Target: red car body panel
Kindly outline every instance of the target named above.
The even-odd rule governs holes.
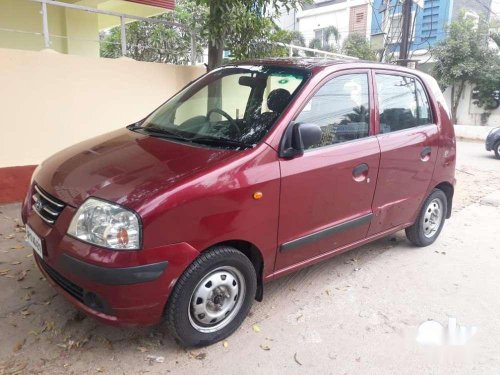
[[[293,60],[254,61],[254,63],[307,67],[312,75],[260,144],[252,148],[240,151],[190,145],[143,135],[123,129],[86,141],[62,151],[44,162],[34,176],[34,183],[66,205],[54,225],[48,225],[31,209],[32,188],[24,201],[22,219],[44,240],[44,263],[63,278],[101,297],[110,307],[107,313],[93,309],[75,298],[51,278],[37,257],[41,270],[56,288],[77,307],[107,323],[133,325],[153,324],[160,321],[171,291],[180,275],[199,254],[216,244],[237,242],[258,250],[263,265],[261,279],[267,281],[411,225],[425,197],[438,184],[454,185],[455,147],[453,130],[444,102],[435,97],[425,75],[407,69],[370,63],[300,62]],[[370,137],[315,150],[293,159],[279,158],[280,142],[287,127],[307,101],[327,78],[355,71],[370,74]],[[430,95],[435,123],[402,132],[378,135],[378,116],[373,75],[378,68],[414,75],[422,81]],[[78,207],[90,196],[117,203],[138,213],[142,221],[143,241],[141,250],[116,251],[87,244],[65,234]],[[129,285],[108,285],[68,271],[61,261],[63,254],[90,265],[110,270],[168,262],[165,271],[155,280]],[[333,227],[340,229],[332,235],[303,245],[300,239]],[[368,170],[357,182],[351,173],[361,162],[368,165]],[[432,148],[430,159],[424,163],[419,159],[422,147]],[[262,199],[253,199],[254,192],[262,192]],[[349,226],[354,220],[359,225]]]
[[[293,240],[360,217],[371,213],[371,206],[375,189],[380,156],[380,149],[374,134],[375,116],[371,112],[370,136],[355,142],[345,142],[332,147],[321,148],[305,153],[302,157],[290,160],[280,159],[281,174],[280,223],[278,238],[279,245]],[[275,269],[277,270],[288,267],[319,254],[361,239],[366,236],[370,222],[365,223],[345,230],[334,236],[312,242],[292,251],[278,251]],[[324,82],[341,74],[370,73],[368,69],[348,69],[321,76],[321,79],[314,83],[314,88],[318,89]],[[367,172],[362,178],[363,184],[353,178],[352,171],[360,163],[366,163],[369,168]],[[302,101],[296,111],[300,111],[317,90],[311,90]],[[346,195],[350,199],[337,199]],[[373,101],[372,95],[369,101]]]
[[[374,234],[398,225],[413,222],[421,204],[426,197],[433,173],[439,146],[439,133],[436,125],[428,125],[405,131],[377,135],[381,150],[381,159],[377,182],[377,188],[373,203],[375,217],[370,228],[369,234]],[[420,160],[420,153],[425,146],[431,147],[434,151],[428,161],[424,163]]]
[[[335,147],[325,147],[306,153],[302,158],[281,161],[282,179],[280,214],[280,225],[277,241],[281,244],[369,214],[372,212],[371,206],[375,189],[380,155],[379,147],[375,137],[369,137],[357,142],[340,144]],[[289,266],[318,254],[364,238],[370,225],[370,220],[365,223],[340,232],[334,236],[321,239],[292,251],[278,252],[276,265],[277,269]],[[369,169],[362,183],[355,181],[351,171],[361,163],[368,163]],[[337,161],[331,165],[331,160]]]
[[[134,209],[140,209],[157,192],[163,192],[172,188],[180,181],[184,180],[228,157],[235,156],[235,152],[219,149],[217,150],[177,143],[143,135],[124,129],[120,129],[77,144],[54,155],[42,163],[44,173],[37,176],[37,182],[55,197],[74,207],[80,206],[87,197],[92,196],[119,203]]]
[[[410,224],[414,222],[419,211],[419,207],[427,197],[436,162],[440,144],[439,139],[440,129],[439,116],[434,116],[435,124],[417,127],[410,129],[383,134],[379,133],[380,124],[378,106],[378,101],[376,101],[376,131],[381,150],[381,160],[378,175],[376,192],[373,203],[374,219],[370,228],[369,236],[402,224]],[[424,163],[421,158],[421,151],[428,146],[432,151]],[[374,78],[376,74],[394,74],[392,70],[374,69],[372,73]],[[373,78],[374,88],[376,93],[376,79]],[[430,98],[429,103],[433,102]],[[406,74],[402,72],[398,74]]]
[[[58,286],[40,265],[39,257],[35,257],[39,267],[49,281],[71,302],[84,311],[109,324],[122,325],[145,325],[157,323],[161,320],[166,300],[172,289],[178,277],[189,264],[198,256],[199,252],[187,243],[179,243],[152,248],[145,248],[140,251],[114,251],[86,244],[66,235],[66,231],[76,210],[68,205],[62,212],[54,226],[49,226],[37,215],[29,209],[24,219],[37,234],[45,240],[44,262],[64,277],[70,280],[84,289],[95,292],[112,307],[113,314],[108,315],[89,308]],[[169,264],[162,276],[154,281],[146,283],[130,285],[105,285],[74,274],[65,270],[60,263],[60,254],[66,254],[90,264],[108,268],[128,267],[149,264],[167,259]],[[24,207],[30,207],[29,201]]]

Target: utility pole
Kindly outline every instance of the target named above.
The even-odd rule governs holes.
[[[403,21],[402,26],[402,37],[400,45],[399,62],[401,65],[406,66],[408,65],[408,53],[411,37],[412,19],[411,14],[412,10],[413,0],[404,0],[402,12]]]

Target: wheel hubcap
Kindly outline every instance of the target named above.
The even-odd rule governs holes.
[[[244,300],[245,292],[246,291],[244,278],[240,271],[233,267],[221,267],[211,272],[200,281],[194,290],[191,299],[188,313],[191,325],[197,330],[204,333],[210,333],[221,329],[232,321],[239,311]]]
[[[439,199],[433,199],[426,208],[424,216],[423,225],[423,229],[424,235],[428,238],[434,236],[439,229],[443,217],[442,204]]]

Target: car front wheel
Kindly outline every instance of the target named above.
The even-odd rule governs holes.
[[[236,249],[231,247],[222,246],[213,248],[201,254],[185,271],[179,279],[167,303],[166,316],[166,322],[171,332],[183,345],[193,347],[210,345],[225,338],[234,332],[241,324],[249,312],[256,293],[256,274],[253,265],[245,255]]]
[[[443,191],[435,188],[425,201],[415,223],[405,230],[407,238],[415,245],[421,247],[427,246],[431,244],[436,240],[440,233],[444,224],[448,208],[447,205],[447,198]]]

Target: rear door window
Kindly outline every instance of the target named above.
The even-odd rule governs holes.
[[[413,77],[397,75],[381,74],[376,74],[377,94],[378,98],[380,122],[380,133],[387,133],[411,128],[432,123],[432,116],[428,98],[424,89],[420,82]]]

